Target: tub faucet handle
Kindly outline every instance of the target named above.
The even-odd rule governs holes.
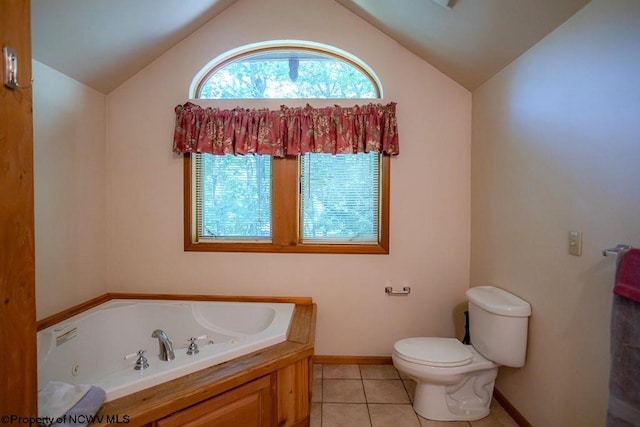
[[[196,341],[197,338],[196,337],[192,337],[190,338],[189,339],[189,343],[190,341],[187,351],[187,355],[194,355],[200,352],[197,345],[195,341]]]
[[[137,353],[138,358],[135,363],[134,370],[141,370],[145,369],[149,367],[148,359],[144,356],[145,350],[139,350]]]
[[[196,339],[197,340],[207,339],[207,335],[201,335],[203,336],[193,337],[189,338],[189,343],[187,351],[187,355],[194,355],[198,353],[200,352],[196,343]]]

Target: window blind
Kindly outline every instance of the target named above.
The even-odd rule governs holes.
[[[196,154],[195,163],[197,188],[196,193],[196,216],[198,240],[224,239],[229,240],[271,240],[271,157],[255,155],[237,156],[230,155],[218,156],[207,154]]]
[[[337,155],[309,153],[302,156],[300,187],[302,210],[301,238],[303,242],[340,243],[377,243],[379,234],[380,176],[381,161],[379,153],[366,153]]]

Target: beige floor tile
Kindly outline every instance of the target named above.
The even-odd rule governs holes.
[[[471,425],[465,421],[451,421],[449,422],[428,420],[424,418],[419,416],[420,424],[423,427],[468,427]]]
[[[360,365],[360,371],[363,379],[400,379],[398,372],[393,365]]]
[[[313,367],[313,378],[316,379],[322,379],[322,375],[323,365],[319,364],[314,364]]]
[[[406,390],[409,396],[410,401],[413,403],[414,395],[415,395],[416,383],[414,380],[408,379],[410,380],[403,380],[403,383]]]
[[[312,398],[311,401],[314,402],[322,402],[322,379],[314,379],[313,382]]]
[[[490,414],[486,417],[480,420],[470,422],[471,426],[476,427],[518,427],[517,423],[513,420],[500,404],[494,399],[491,401]]]
[[[360,373],[359,366],[355,364],[348,364],[330,365],[324,364],[323,366],[322,379],[361,379]]]
[[[370,427],[371,425],[369,415],[366,404],[324,403],[322,405],[322,427]]]
[[[408,395],[403,385],[401,380],[363,380],[366,398],[368,403],[410,403]]]
[[[361,380],[339,379],[325,379],[323,380],[322,402],[345,403],[366,403],[362,382]]]
[[[322,404],[320,403],[311,403],[310,418],[310,423],[309,427],[321,427],[321,420]]]
[[[420,427],[420,423],[416,414],[413,410],[412,406],[408,404],[369,404],[369,411],[371,419],[371,423],[373,427]]]

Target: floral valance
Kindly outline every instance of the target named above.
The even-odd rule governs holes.
[[[175,107],[176,117],[173,151],[177,153],[207,153],[217,155],[229,154],[242,155],[251,153],[269,155],[277,157],[292,156],[309,152],[338,154],[368,152],[378,152],[388,155],[399,154],[397,123],[395,114],[396,104],[371,104],[346,108],[337,106],[322,108],[305,107],[291,108],[283,106],[279,110],[257,109],[242,109],[222,110],[215,108],[203,108],[190,102]]]

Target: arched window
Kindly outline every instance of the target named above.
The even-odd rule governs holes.
[[[353,98],[363,99],[380,98],[380,91],[377,80],[364,64],[334,51],[307,46],[289,46],[285,45],[260,48],[229,57],[210,68],[198,82],[196,92],[196,98],[205,99],[267,99],[271,98],[292,99],[320,99]]]
[[[190,197],[185,199],[185,249],[199,251],[254,251],[277,252],[366,253],[388,253],[389,157],[376,152],[333,155],[313,152],[291,157],[278,158],[265,155],[217,155],[200,153],[185,155],[185,178],[191,191]],[[234,99],[241,108],[256,108],[255,99],[339,99],[368,100],[381,97],[381,85],[370,67],[351,55],[338,49],[315,43],[273,43],[240,48],[215,59],[195,77],[191,87],[193,97],[201,99]]]

